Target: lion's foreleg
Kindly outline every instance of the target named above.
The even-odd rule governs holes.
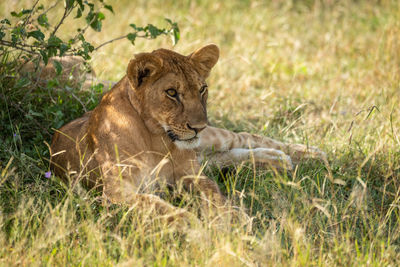
[[[207,162],[208,164],[215,165],[222,167],[238,164],[248,161],[256,163],[258,165],[266,165],[270,167],[279,169],[283,168],[285,169],[292,170],[293,166],[291,158],[282,151],[270,148],[256,148],[252,149],[244,148],[234,148],[227,151],[211,153],[209,154],[204,153],[200,153],[199,158],[200,162]]]
[[[312,147],[300,144],[291,144],[285,143],[266,137],[244,132],[240,133],[236,133],[223,129],[222,129],[209,126],[200,133],[200,144],[197,152],[201,155],[205,155],[211,158],[220,158],[219,162],[224,162],[228,163],[227,159],[231,158],[231,161],[237,162],[246,157],[253,156],[256,162],[260,159],[261,163],[269,159],[272,165],[276,158],[284,163],[289,169],[288,158],[281,153],[288,155],[294,164],[298,163],[302,158],[316,158],[326,160],[326,154],[315,147]],[[254,152],[237,150],[234,149],[244,149],[257,151],[255,150],[259,148],[263,148],[268,150]]]

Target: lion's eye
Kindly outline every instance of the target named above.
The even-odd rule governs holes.
[[[203,86],[202,86],[200,90],[200,94],[204,94],[208,87],[209,86],[205,85]]]
[[[166,90],[167,95],[171,97],[177,97],[178,93],[177,92],[174,88],[169,88],[171,89]]]

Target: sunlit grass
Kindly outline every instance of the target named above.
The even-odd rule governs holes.
[[[307,161],[300,164],[292,174],[279,174],[272,171],[256,170],[250,164],[229,170],[208,169],[207,174],[216,180],[236,205],[245,208],[252,219],[251,227],[242,223],[217,227],[207,222],[183,229],[167,226],[127,207],[104,206],[95,194],[77,189],[67,189],[54,178],[48,180],[36,170],[44,159],[31,159],[17,150],[24,140],[18,141],[6,161],[0,164],[0,265],[69,265],[184,266],[253,266],[300,265],[347,266],[351,265],[396,266],[400,260],[400,227],[399,223],[400,179],[400,5],[398,1],[297,1],[219,1],[123,1],[113,4],[116,15],[108,14],[101,34],[90,33],[90,40],[97,44],[126,33],[129,23],[164,25],[164,16],[177,21],[181,29],[181,41],[173,48],[168,38],[160,38],[153,41],[139,40],[134,47],[126,41],[118,41],[93,54],[92,65],[100,79],[119,80],[125,73],[127,64],[134,53],[165,47],[187,54],[207,43],[215,43],[221,48],[221,57],[210,77],[209,116],[212,124],[232,130],[258,133],[289,142],[305,143],[319,147],[327,152],[334,180],[330,179],[324,163]],[[0,5],[2,15],[24,5],[24,1],[9,1]],[[197,203],[187,208],[196,211]],[[15,158],[6,169],[12,154]],[[71,34],[66,26],[62,33]],[[74,23],[71,19],[66,25]]]

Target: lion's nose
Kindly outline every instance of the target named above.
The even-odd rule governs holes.
[[[195,124],[191,125],[187,124],[187,127],[191,130],[195,131],[196,134],[200,132],[204,129],[206,128],[207,124],[203,123],[204,124]]]

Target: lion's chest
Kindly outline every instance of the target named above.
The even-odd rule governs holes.
[[[145,192],[151,192],[165,184],[174,185],[184,176],[196,174],[198,173],[197,160],[194,151],[188,150],[180,150],[173,146],[167,144],[165,139],[159,138],[153,138],[151,141],[152,146],[132,149],[124,149],[124,146],[120,146],[119,149],[122,153],[120,155],[120,159],[115,159],[114,166],[119,166],[118,170],[120,174],[136,188],[136,191]]]

